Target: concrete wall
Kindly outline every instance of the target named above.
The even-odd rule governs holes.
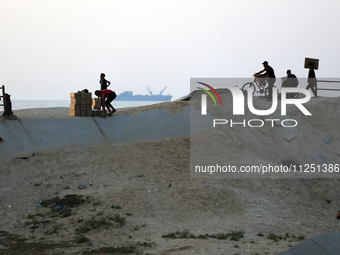
[[[277,254],[280,255],[335,255],[340,255],[340,232],[335,231],[331,231],[311,238],[304,241],[294,246],[288,250],[284,252]]]
[[[186,136],[190,136],[190,107],[187,106],[175,112],[166,108],[129,114],[123,114],[105,118],[97,117],[73,117],[59,118],[29,119],[7,120],[0,118],[0,136],[3,140],[0,143],[0,160],[17,156],[28,155],[34,152],[62,148],[76,148],[108,142],[112,143],[116,142],[139,141],[153,139],[157,139]],[[191,111],[191,117],[199,116],[200,112]]]

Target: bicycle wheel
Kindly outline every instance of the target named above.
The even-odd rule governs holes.
[[[269,98],[269,88],[268,86],[265,90],[265,97],[268,98]],[[276,88],[274,85],[273,88]]]
[[[242,90],[248,91],[249,88],[250,90],[250,92],[251,90],[253,95],[255,92],[255,87],[253,83],[249,82],[247,83],[245,83],[242,88]]]

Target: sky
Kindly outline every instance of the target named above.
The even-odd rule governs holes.
[[[308,72],[304,67],[304,58],[308,57],[320,59],[319,69],[316,73],[317,77],[333,78],[339,77],[340,35],[338,28],[340,21],[340,0],[232,0],[46,0],[0,0],[0,83],[6,86],[6,91],[15,99],[68,100],[70,93],[87,88],[90,92],[100,88],[99,75],[103,72],[112,84],[110,88],[118,94],[130,89],[136,94],[146,94],[147,85],[156,95],[166,86],[165,94],[169,93],[175,99],[190,93],[190,78],[205,77],[231,78],[238,77],[251,77],[253,73],[263,69],[262,62],[267,60],[274,69],[277,77],[285,76],[286,70],[290,69],[299,77],[306,77]]]

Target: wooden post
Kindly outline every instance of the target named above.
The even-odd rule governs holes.
[[[3,84],[1,87],[2,93],[0,96],[0,102],[2,98],[4,100],[5,88]],[[4,102],[3,100],[3,103],[0,104],[0,106],[4,106]]]

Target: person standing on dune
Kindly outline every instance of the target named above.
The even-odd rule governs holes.
[[[108,88],[109,85],[110,87],[111,82],[106,80],[105,78],[105,74],[103,73],[101,73],[100,76],[100,80],[99,82],[101,86],[101,90],[104,90]]]
[[[314,63],[312,62],[311,61],[308,65],[309,70],[307,82],[308,84],[306,88],[308,91],[310,88],[316,98],[317,96],[317,81],[314,69]]]

